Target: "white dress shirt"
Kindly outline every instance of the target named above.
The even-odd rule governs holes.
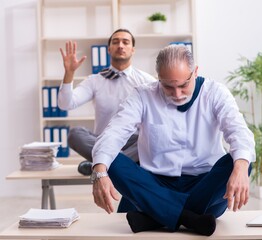
[[[140,162],[140,166],[154,173],[169,176],[180,176],[181,174],[196,175],[209,171],[219,158],[226,154],[222,141],[222,136],[230,147],[229,151],[234,161],[241,158],[250,162],[255,161],[254,138],[252,133],[248,128],[241,113],[240,113],[234,98],[228,89],[220,83],[207,79],[205,79],[198,96],[189,110],[185,112],[179,112],[176,106],[166,98],[159,82],[154,83],[147,87],[143,86],[136,88],[121,106],[118,114],[114,116],[105,130],[98,138],[93,150],[93,164],[103,163],[109,168],[113,160],[117,155],[131,134],[139,127],[138,149]]]
[[[63,84],[61,85],[58,97],[58,104],[61,109],[65,110],[69,110],[74,109],[80,106],[89,101],[93,100],[95,112],[95,126],[94,133],[98,135],[102,132],[107,125],[114,114],[118,111],[119,105],[132,91],[136,87],[142,84],[149,83],[157,80],[150,75],[142,71],[137,69],[131,66],[126,69],[120,73],[120,78],[111,80],[105,78],[99,74],[90,75],[87,79],[83,81],[73,90],[73,83],[67,84]],[[113,70],[117,71],[117,70],[110,66]]]

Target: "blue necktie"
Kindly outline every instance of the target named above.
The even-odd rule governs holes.
[[[104,69],[98,73],[107,79],[114,80],[112,79],[116,79],[120,77],[120,74],[116,72],[112,69],[108,68],[106,68]]]
[[[194,90],[192,98],[189,102],[183,105],[177,107],[177,110],[181,112],[185,112],[186,111],[191,107],[198,95],[200,91],[201,87],[204,82],[205,79],[202,77],[197,77],[196,80],[195,90]]]

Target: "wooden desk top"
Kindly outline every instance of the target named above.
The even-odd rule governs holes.
[[[19,179],[39,179],[43,180],[48,179],[46,180],[55,179],[82,179],[89,178],[88,176],[84,176],[79,173],[77,169],[78,165],[60,165],[59,167],[51,170],[45,171],[23,171],[19,170],[12,173],[7,176],[6,179],[10,180]]]
[[[74,223],[69,228],[63,229],[24,229],[18,228],[18,222],[9,227],[0,234],[0,239],[44,239],[85,240],[90,239],[95,240],[99,240],[103,239],[108,240],[135,240],[155,239],[167,240],[171,240],[181,239],[186,240],[221,239],[262,239],[262,228],[259,227],[247,228],[245,223],[257,216],[262,214],[262,211],[240,211],[235,213],[228,210],[222,217],[217,220],[217,227],[215,233],[210,237],[205,237],[183,231],[174,233],[161,231],[136,233],[137,234],[132,233],[126,220],[124,213],[120,214],[112,213],[114,214],[98,213],[88,213],[80,214],[80,219]]]

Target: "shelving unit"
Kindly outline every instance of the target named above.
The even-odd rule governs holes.
[[[42,115],[42,92],[41,90],[43,86],[59,86],[63,78],[64,71],[62,59],[59,48],[65,48],[65,42],[69,40],[76,41],[78,46],[77,56],[79,57],[86,55],[87,59],[78,70],[74,79],[74,85],[79,83],[92,73],[91,60],[91,46],[99,44],[107,44],[108,38],[115,29],[122,28],[129,29],[134,35],[136,40],[135,53],[132,60],[134,66],[155,76],[155,60],[159,50],[174,41],[189,41],[193,43],[193,47],[194,55],[196,56],[195,40],[194,13],[194,0],[90,0],[39,0],[38,5],[38,39],[39,57],[38,61],[39,65],[40,130],[41,139],[43,139],[43,130],[44,126],[52,126],[61,124],[65,124],[71,127],[78,126],[84,126],[92,128],[94,119],[94,110],[91,102],[75,110],[69,111],[68,117],[58,118],[44,118]],[[151,22],[146,18],[154,12],[163,12],[167,17],[167,21],[163,34],[153,34],[152,29]],[[71,161],[74,159],[83,160],[74,154],[66,160]]]

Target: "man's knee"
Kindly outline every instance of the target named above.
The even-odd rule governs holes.
[[[234,163],[233,159],[230,154],[226,154],[218,160],[214,166],[213,165],[212,171],[218,171],[224,174],[224,176],[225,176],[229,177],[233,171]]]
[[[131,172],[138,166],[134,161],[123,154],[119,153],[112,163],[109,168],[108,173],[110,177],[113,182],[121,181],[127,177],[128,177]]]
[[[73,127],[75,128],[71,128],[68,135],[68,143],[70,147],[74,149],[74,145],[75,146],[85,138],[89,135],[92,134],[90,130],[84,127]]]
[[[79,132],[81,132],[83,128],[84,127],[73,127],[75,128],[71,128],[68,134],[68,143],[69,147],[74,148],[75,143],[77,140],[79,136]]]

